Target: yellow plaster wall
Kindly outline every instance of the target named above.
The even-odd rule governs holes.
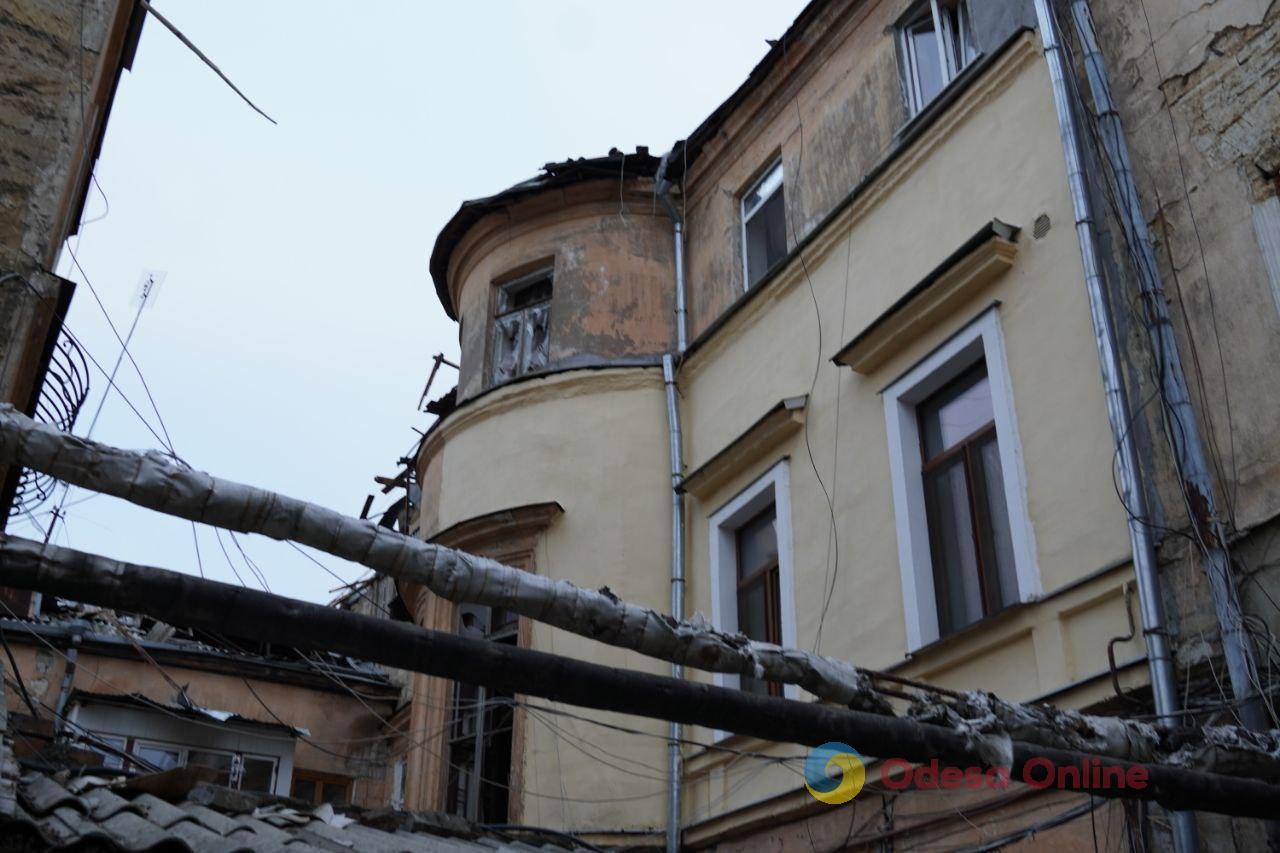
[[[708,516],[780,459],[789,457],[798,646],[812,649],[822,621],[821,651],[875,669],[891,668],[953,687],[993,690],[1011,699],[1028,700],[1105,671],[1107,639],[1128,633],[1121,589],[1130,569],[1122,565],[1066,594],[1003,614],[908,660],[882,389],[997,300],[1027,480],[1027,497],[1043,591],[1048,595],[1123,558],[1129,553],[1125,517],[1110,480],[1112,448],[1049,84],[1034,35],[1011,51],[805,254],[805,267],[796,262],[688,361],[681,373],[688,467],[694,469],[725,447],[782,398],[811,392],[803,431],[704,498],[690,500],[688,608],[711,613]],[[962,304],[946,322],[910,343],[869,377],[831,363],[830,358],[851,338],[994,217],[1024,228],[1012,270]],[[796,787],[794,775],[756,768],[751,779],[735,783],[732,772],[707,759],[708,769],[691,773],[686,819],[696,820],[709,802],[726,811]],[[833,499],[840,562],[826,619],[821,620],[824,595],[835,565],[829,510],[814,465]],[[1080,687],[1059,702],[1097,701],[1106,693]],[[1033,239],[1029,226],[1043,213],[1054,225],[1042,240]],[[1119,645],[1116,658],[1123,663],[1141,655],[1141,641]]]
[[[455,523],[503,509],[547,501],[559,501],[565,510],[541,536],[536,551],[537,572],[592,588],[608,587],[626,600],[667,610],[670,585],[670,487],[665,400],[660,369],[628,368],[574,371],[504,387],[456,411],[427,444],[428,464],[440,468],[437,502],[435,529],[423,529],[427,538]],[[523,767],[522,820],[533,825],[594,830],[659,827],[665,808],[661,777],[666,751],[658,738],[613,735],[605,730],[559,716],[529,714]],[[534,623],[531,647],[616,667],[666,674],[670,669],[660,662]],[[659,735],[666,723],[587,711],[590,717]]]

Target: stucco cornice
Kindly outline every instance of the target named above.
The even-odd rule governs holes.
[[[652,367],[643,366],[587,368],[562,372],[498,388],[464,403],[436,424],[424,440],[419,457],[419,467],[438,452],[451,436],[497,415],[530,405],[592,394],[662,389],[662,369],[656,365]]]
[[[522,544],[525,549],[532,549],[533,537],[545,529],[557,518],[564,513],[564,508],[558,503],[553,501],[508,508],[458,522],[431,537],[430,541],[455,549],[476,553],[482,553],[485,546],[498,538]]]

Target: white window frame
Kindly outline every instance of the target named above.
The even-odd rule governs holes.
[[[945,89],[977,55],[971,40],[972,22],[969,9],[969,0],[956,0],[959,33],[953,32],[950,15],[943,15],[938,0],[924,0],[921,4],[915,6],[899,26],[897,34],[903,61],[904,82],[911,115],[916,116],[930,101],[924,101],[920,88],[915,45],[909,34],[912,26],[920,22],[920,10],[927,5],[932,17]],[[956,60],[957,52],[961,58],[958,65]]]
[[[156,750],[177,753],[179,762],[177,768],[189,766],[192,752],[229,756],[231,760],[228,785],[232,790],[242,790],[244,763],[246,758],[269,762],[272,766],[272,777],[267,791],[253,793],[276,793],[281,764],[280,757],[217,747],[193,746],[144,738],[129,738],[130,744],[128,753],[140,758],[139,748],[151,748]],[[95,737],[106,740],[119,738],[119,736],[94,733]]]
[[[737,567],[736,531],[750,521],[771,503],[775,505],[779,571],[779,603],[782,647],[797,647],[794,590],[794,578],[789,477],[789,460],[782,459],[709,517],[710,539],[710,583],[713,625],[729,633],[738,631],[737,606]],[[740,676],[730,673],[716,673],[714,679],[718,686],[740,690]],[[783,685],[784,698],[800,699],[798,685]],[[726,735],[718,732],[718,738]]]
[[[195,721],[137,708],[119,706],[109,702],[74,700],[68,717],[71,723],[99,738],[126,738],[128,752],[132,755],[135,744],[143,743],[180,752],[184,766],[190,750],[228,753],[272,761],[274,765],[273,793],[283,796],[289,795],[293,772],[294,739],[252,731],[233,725],[226,726],[202,725]]]
[[[991,393],[1013,551],[1019,603],[1036,599],[1042,590],[1033,530],[1026,499],[1026,477],[997,306],[992,306],[882,392],[884,400],[908,652],[914,651],[939,639],[940,635],[923,481],[917,405],[979,361],[985,359]]]
[[[777,157],[740,196],[740,226],[742,271],[744,291],[750,289],[751,285],[748,257],[747,224],[750,219],[769,201],[779,192],[783,190],[785,182],[785,174],[781,157]],[[747,200],[760,187],[773,177],[775,171],[778,176],[777,186],[770,193],[748,209]]]

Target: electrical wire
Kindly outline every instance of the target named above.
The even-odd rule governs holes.
[[[833,544],[834,564],[830,571],[830,583],[824,585],[825,594],[813,647],[815,655],[820,647],[825,620],[835,589],[839,568],[839,536],[832,495],[819,470],[813,450],[810,435],[811,418],[805,418],[803,428],[804,443],[809,462],[827,505],[830,523],[828,544]],[[819,379],[823,358],[823,341],[822,312],[813,282],[801,246],[793,216],[787,216],[784,210],[784,220],[790,229],[795,254],[799,261],[813,305],[816,325],[816,354],[809,394],[810,406]],[[803,169],[805,144],[803,119],[797,97],[793,96],[792,103],[796,111],[799,140],[799,149],[796,167],[797,180]],[[784,34],[783,53],[785,58],[788,49]]]

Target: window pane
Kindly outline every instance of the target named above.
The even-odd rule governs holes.
[[[522,372],[528,372],[545,368],[548,362],[548,327],[549,305],[544,304],[538,307],[528,309],[524,313],[524,344],[525,362]]]
[[[932,459],[991,423],[994,419],[989,382],[984,365],[964,375],[919,406],[926,462]]]
[[[121,753],[125,752],[127,743],[125,738],[98,734],[93,734],[91,739],[86,737],[83,742],[84,746],[102,755],[101,762],[103,767],[118,769],[123,768],[124,761],[118,754],[106,752],[99,744],[113,748]]]
[[[544,275],[543,277],[512,285],[504,286],[501,290],[499,312],[503,313],[519,309],[550,300],[552,289],[552,281],[550,277]]]
[[[496,319],[495,325],[495,336],[493,354],[493,373],[495,382],[500,382],[515,377],[519,370],[522,325],[520,315],[516,314]]]
[[[766,606],[765,584],[763,578],[738,591],[738,631],[750,639],[768,642],[768,624]]]
[[[179,750],[152,745],[142,744],[135,744],[133,753],[144,761],[162,771],[174,768],[180,765],[181,757]]]
[[[975,56],[976,52],[973,46],[968,3],[961,0],[949,5],[940,5],[940,10],[949,22],[951,41],[951,53],[954,58],[955,68],[957,72],[963,69]]]
[[[945,78],[940,63],[937,35],[931,18],[908,28],[907,34],[913,69],[920,99],[918,106],[922,107],[934,98],[942,89],[945,83]]]
[[[240,786],[241,790],[270,793],[273,789],[276,761],[268,759],[245,756],[243,760],[243,768]]]
[[[744,227],[744,238],[746,242],[746,278],[748,288],[761,280],[786,254],[785,192],[780,188],[760,206],[747,220]]]
[[[223,786],[230,786],[233,756],[229,754],[191,750],[188,757],[188,765],[208,768],[216,772],[212,783]]]
[[[778,557],[776,527],[776,508],[771,506],[737,530],[737,558],[739,579],[748,577],[763,567],[777,562]]]
[[[963,455],[925,476],[925,492],[940,630],[943,636],[982,618],[983,610],[976,551]]]
[[[779,162],[770,169],[751,190],[744,196],[742,204],[744,219],[750,219],[763,202],[782,187],[783,179],[782,164]]]
[[[995,607],[1007,606],[1018,601],[1017,582],[1005,492],[997,438],[993,435],[983,442],[975,455],[981,468],[975,475],[981,478],[986,501],[986,515],[983,535],[989,541],[984,550],[993,555],[995,566],[988,568],[987,585],[1000,593]]]
[[[766,578],[762,577],[746,588],[739,591],[738,602],[738,631],[751,639],[765,642],[769,641],[768,633],[767,606],[765,587]],[[741,690],[768,696],[769,686],[767,682],[743,675],[740,679]]]

